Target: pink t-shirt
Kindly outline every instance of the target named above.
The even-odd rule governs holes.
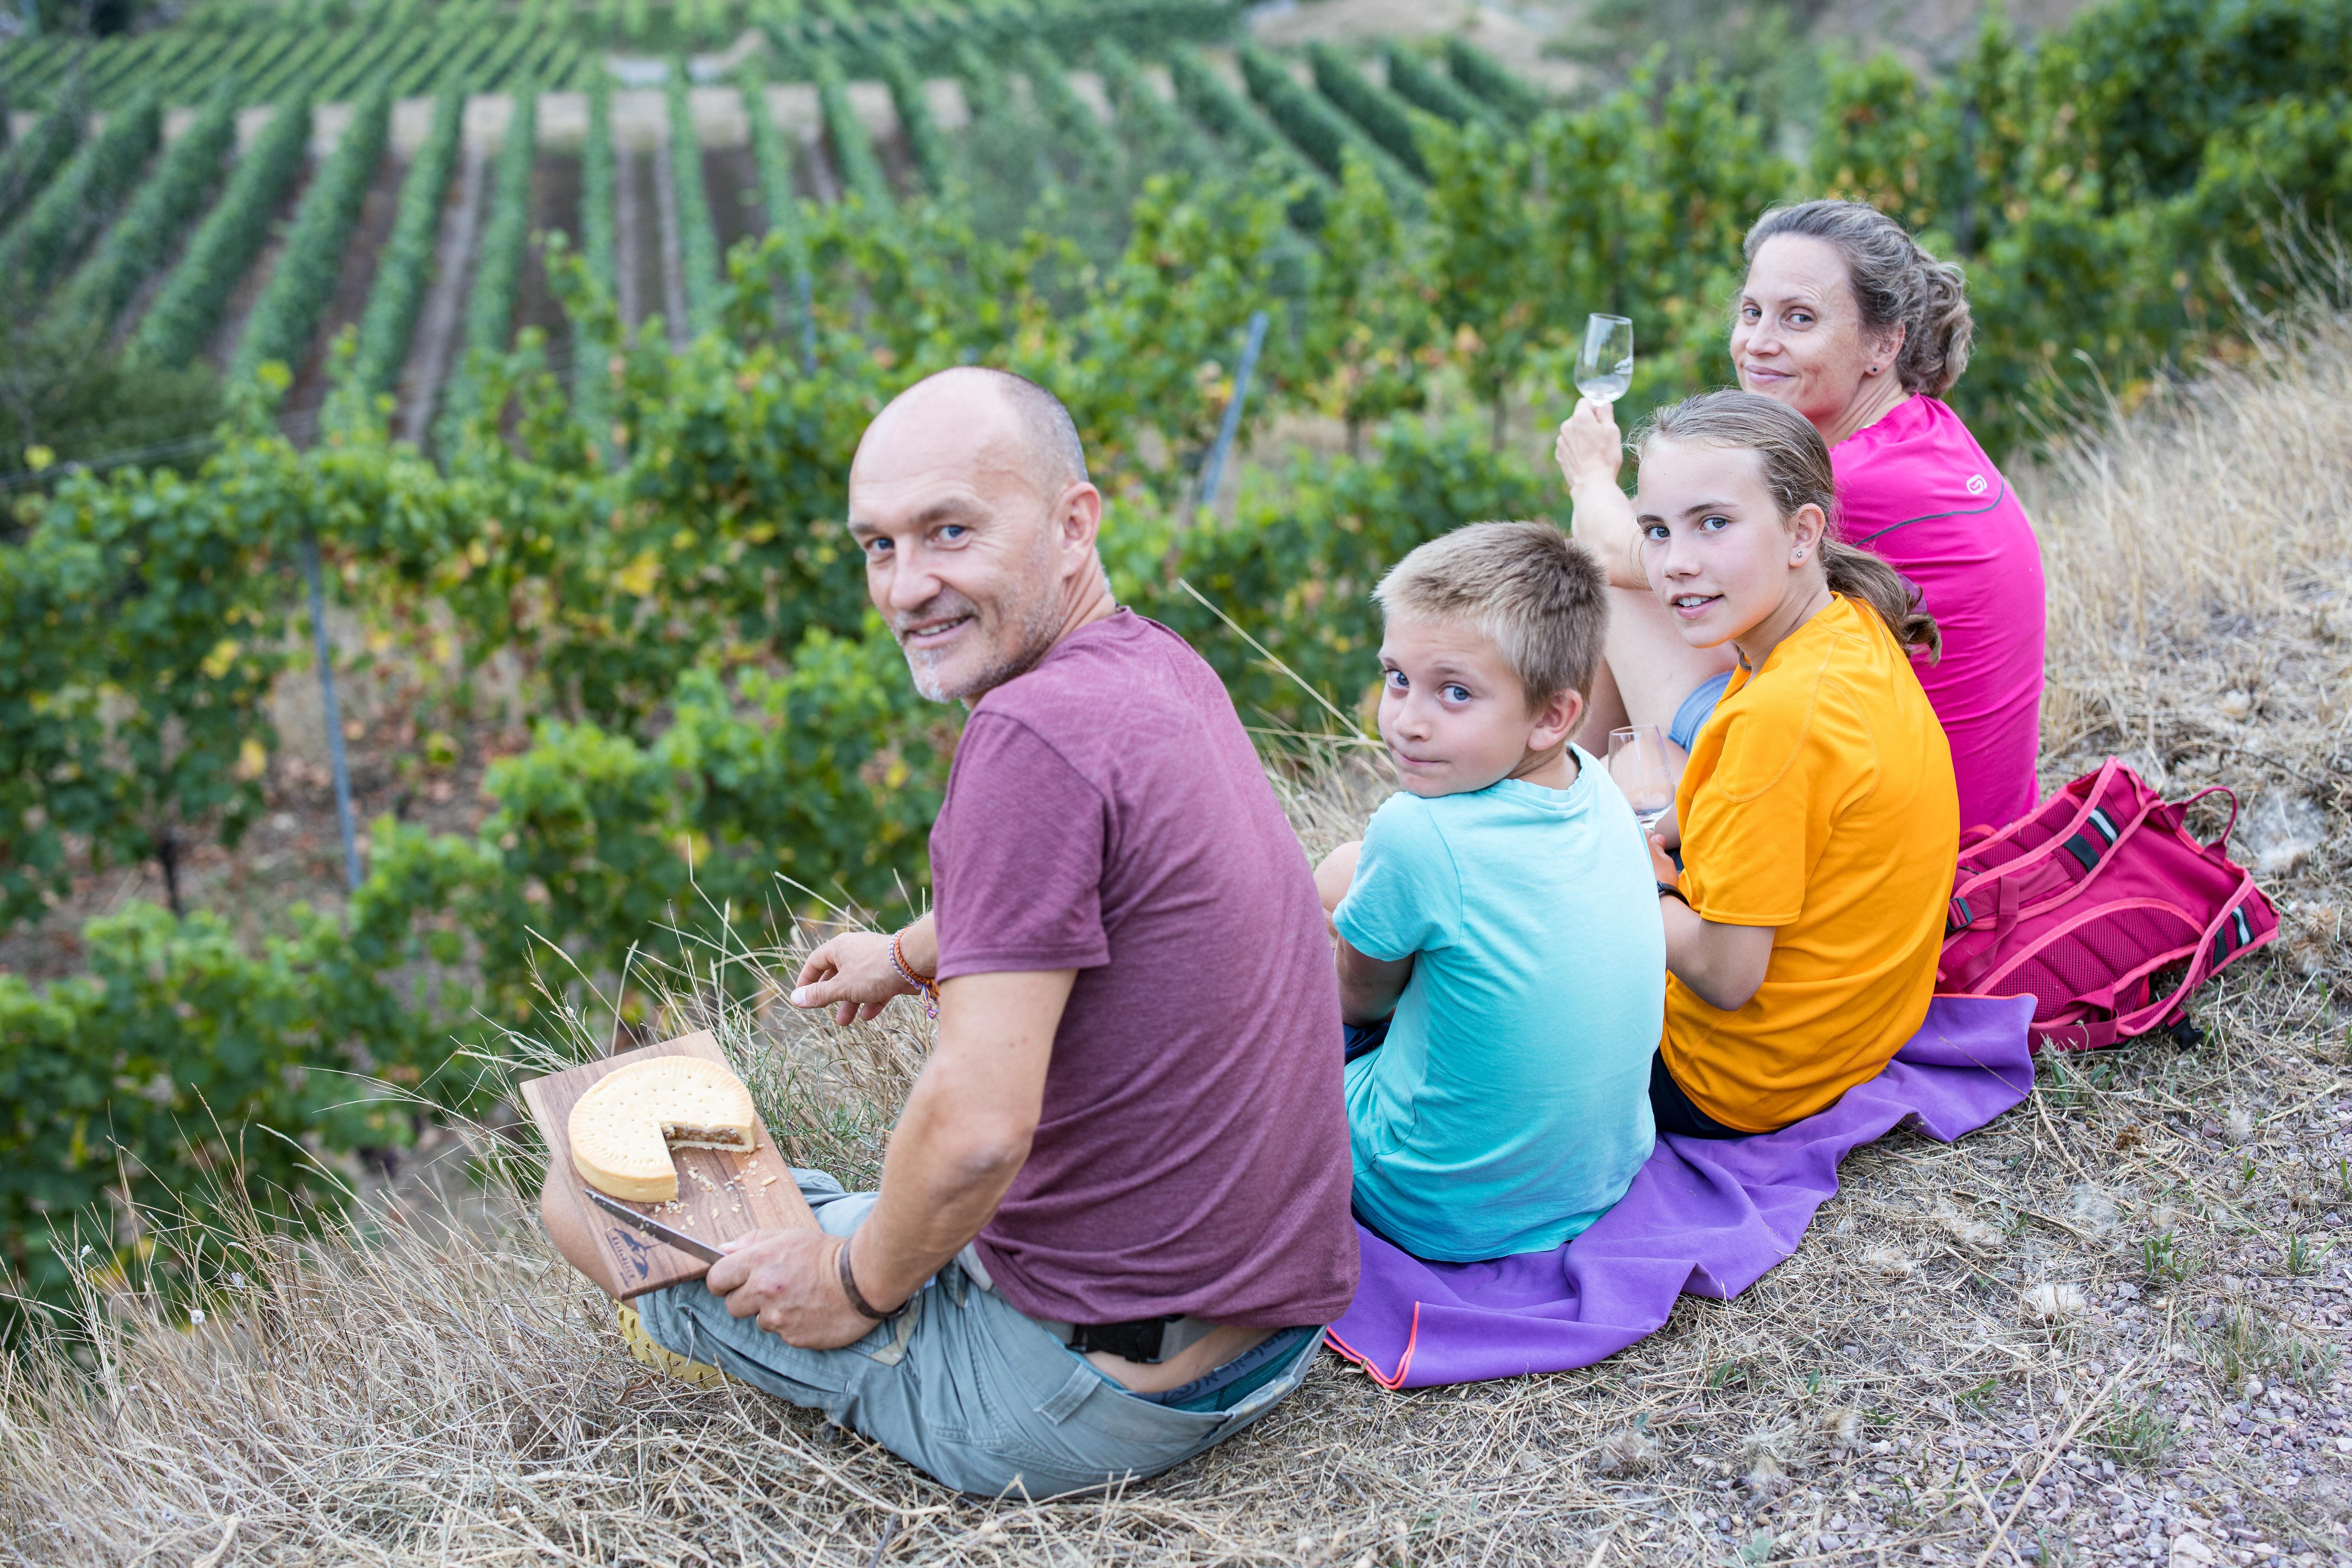
[[[1031,1317],[1097,1324],[1180,1313],[1266,1328],[1329,1323],[1350,1303],[1359,1270],[1337,982],[1311,869],[1222,683],[1193,649],[1164,626],[1126,610],[1069,634],[1034,668],[983,695],[964,728],[931,840],[941,976],[1076,968],[1078,974],[1055,1039],[1033,1151],[977,1244],[1000,1293]]]
[[[1883,557],[1915,584],[1943,633],[1940,663],[1913,665],[1948,739],[1957,776],[1962,827],[2006,825],[2030,811],[2039,799],[2035,770],[2045,635],[2044,580],[2037,540],[2022,506],[1958,416],[1939,399],[1916,395],[1838,445],[1831,454],[1839,489],[1839,537]]]

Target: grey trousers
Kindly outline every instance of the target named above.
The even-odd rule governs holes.
[[[919,1290],[908,1312],[849,1346],[818,1352],[793,1347],[749,1319],[735,1319],[699,1279],[677,1284],[635,1299],[642,1327],[656,1344],[712,1366],[863,1435],[951,1488],[969,1493],[1041,1499],[1157,1474],[1204,1451],[1249,1425],[1300,1384],[1322,1338],[1307,1335],[1278,1374],[1226,1412],[1190,1412],[1153,1404],[1127,1392],[989,1288],[984,1268],[970,1248]],[[828,1235],[849,1236],[870,1212],[875,1194],[847,1194],[822,1172],[793,1173]]]

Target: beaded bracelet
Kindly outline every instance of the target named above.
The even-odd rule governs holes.
[[[934,980],[916,973],[904,956],[902,946],[904,931],[893,935],[890,952],[890,960],[894,970],[902,980],[925,997],[925,1016],[934,1020],[938,1017],[940,991]]]

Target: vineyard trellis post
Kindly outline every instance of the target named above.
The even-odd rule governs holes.
[[[1213,507],[1220,486],[1223,470],[1238,433],[1242,415],[1268,326],[1268,314],[1261,309],[1250,316],[1245,341],[1236,371],[1234,394],[1223,415],[1219,432],[1203,469],[1199,507]]]
[[[314,534],[304,534],[301,553],[310,607],[315,654],[321,694],[323,720],[328,742],[338,820],[348,889],[356,894],[362,881],[354,826],[353,810],[343,734],[332,670],[331,645],[327,629],[320,555]]]
[[[814,376],[817,369],[818,342],[813,292],[813,278],[804,259],[794,274],[803,374]]]

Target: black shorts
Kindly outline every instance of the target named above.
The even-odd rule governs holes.
[[[1655,1052],[1653,1060],[1648,1092],[1658,1133],[1718,1140],[1744,1138],[1754,1134],[1725,1126],[1704,1114],[1690,1100],[1666,1067],[1661,1052]]]

